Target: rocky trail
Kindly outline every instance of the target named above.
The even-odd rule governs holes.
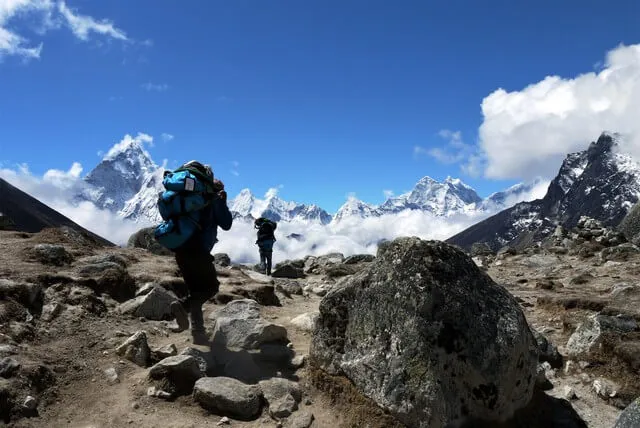
[[[173,259],[138,248],[105,247],[90,237],[66,228],[48,229],[36,234],[0,231],[0,422],[16,427],[189,427],[212,426],[259,427],[456,427],[634,427],[638,419],[640,352],[640,249],[596,222],[584,218],[574,231],[559,230],[540,246],[519,252],[506,248],[495,254],[479,246],[468,256],[446,244],[404,238],[382,246],[377,257],[330,255],[283,262],[270,278],[247,266],[235,265],[223,255],[215,256],[222,289],[204,308],[211,344],[193,345],[189,332],[177,332],[168,305],[185,290]]]

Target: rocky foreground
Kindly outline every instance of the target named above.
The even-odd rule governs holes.
[[[141,248],[112,248],[70,229],[48,229],[36,234],[0,231],[0,419],[9,426],[140,427],[261,426],[298,427],[638,427],[640,415],[640,286],[640,249],[619,234],[585,218],[574,231],[560,229],[541,245],[519,252],[506,248],[497,253],[477,245],[470,255],[440,242],[406,238],[382,244],[376,257],[364,255],[345,258],[339,253],[281,263],[268,278],[248,266],[235,265],[224,255],[215,255],[222,290],[205,307],[211,343],[207,346],[192,345],[189,332],[177,332],[168,305],[185,291],[173,259]]]

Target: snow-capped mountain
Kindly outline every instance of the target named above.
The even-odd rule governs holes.
[[[234,198],[229,198],[229,207],[235,219],[246,221],[262,216],[278,221],[300,221],[327,224],[332,221],[339,222],[348,218],[362,218],[398,213],[404,210],[422,210],[437,216],[447,217],[456,214],[483,212],[496,212],[529,190],[530,186],[518,185],[482,200],[473,189],[460,180],[449,177],[442,182],[424,176],[407,194],[389,198],[379,206],[373,206],[351,197],[333,217],[317,205],[302,204],[283,200],[274,192],[270,192],[262,199],[255,197],[249,189],[244,189]],[[146,224],[155,224],[161,221],[156,205],[158,194],[163,191],[162,180],[164,169],[155,164],[143,145],[144,141],[139,138],[126,137],[123,141],[115,145],[103,159],[84,179],[85,186],[75,200],[89,200],[101,208],[115,212],[127,219]]]
[[[447,216],[475,209],[475,204],[483,201],[472,188],[461,181],[461,180],[448,177],[442,183],[427,176],[419,180],[412,191],[401,196],[390,198],[377,209],[380,214],[396,213],[406,209],[415,209],[429,212],[437,216]]]
[[[545,184],[545,181],[540,178],[536,178],[531,183],[519,183],[503,191],[493,193],[486,198],[479,204],[478,208],[480,211],[491,212],[495,212],[512,206],[516,203],[524,201],[532,192],[537,186],[541,186]]]
[[[556,177],[552,180],[544,197],[535,201],[519,203],[475,225],[452,237],[446,241],[469,249],[474,242],[485,242],[494,250],[506,245],[520,246],[539,241],[550,234],[558,224],[568,228],[574,227],[581,216],[585,215],[599,220],[607,226],[616,226],[631,208],[640,198],[640,164],[629,155],[620,152],[619,135],[604,133],[584,151],[567,155]]]
[[[273,192],[269,193],[264,200],[258,199],[253,195],[249,189],[243,189],[236,197],[229,202],[230,209],[234,214],[236,218],[250,218],[266,217],[276,221],[300,221],[317,222],[325,225],[331,221],[331,216],[323,209],[315,205],[299,204],[295,202],[285,201],[280,198]]]
[[[346,203],[342,205],[333,218],[333,222],[339,222],[348,218],[361,218],[359,219],[378,216],[380,215],[375,207],[360,200],[354,197],[349,197]]]
[[[138,194],[143,186],[158,168],[151,159],[150,154],[143,148],[143,143],[140,139],[127,136],[123,141],[115,145],[102,160],[84,179],[86,185],[76,199],[83,200],[89,200],[100,208],[116,212],[122,210],[128,202]]]

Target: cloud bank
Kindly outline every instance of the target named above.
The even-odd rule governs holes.
[[[484,174],[487,178],[504,179],[513,178],[526,180],[539,175],[550,178],[557,173],[558,166],[567,153],[583,150],[604,131],[618,132],[626,136],[623,149],[636,156],[640,155],[640,122],[637,117],[640,110],[640,44],[627,46],[621,45],[608,52],[601,71],[582,74],[574,78],[565,78],[558,76],[549,76],[520,90],[509,92],[504,89],[498,89],[484,98],[481,105],[484,118],[479,130],[479,144],[484,160]]]

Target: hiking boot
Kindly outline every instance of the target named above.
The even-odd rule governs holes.
[[[182,304],[177,301],[173,301],[170,305],[171,312],[175,319],[181,332],[189,328],[189,324],[188,315]]]
[[[197,345],[201,345],[205,346],[210,344],[208,335],[207,335],[205,331],[199,330],[196,330],[192,331],[192,339],[194,344]]]

